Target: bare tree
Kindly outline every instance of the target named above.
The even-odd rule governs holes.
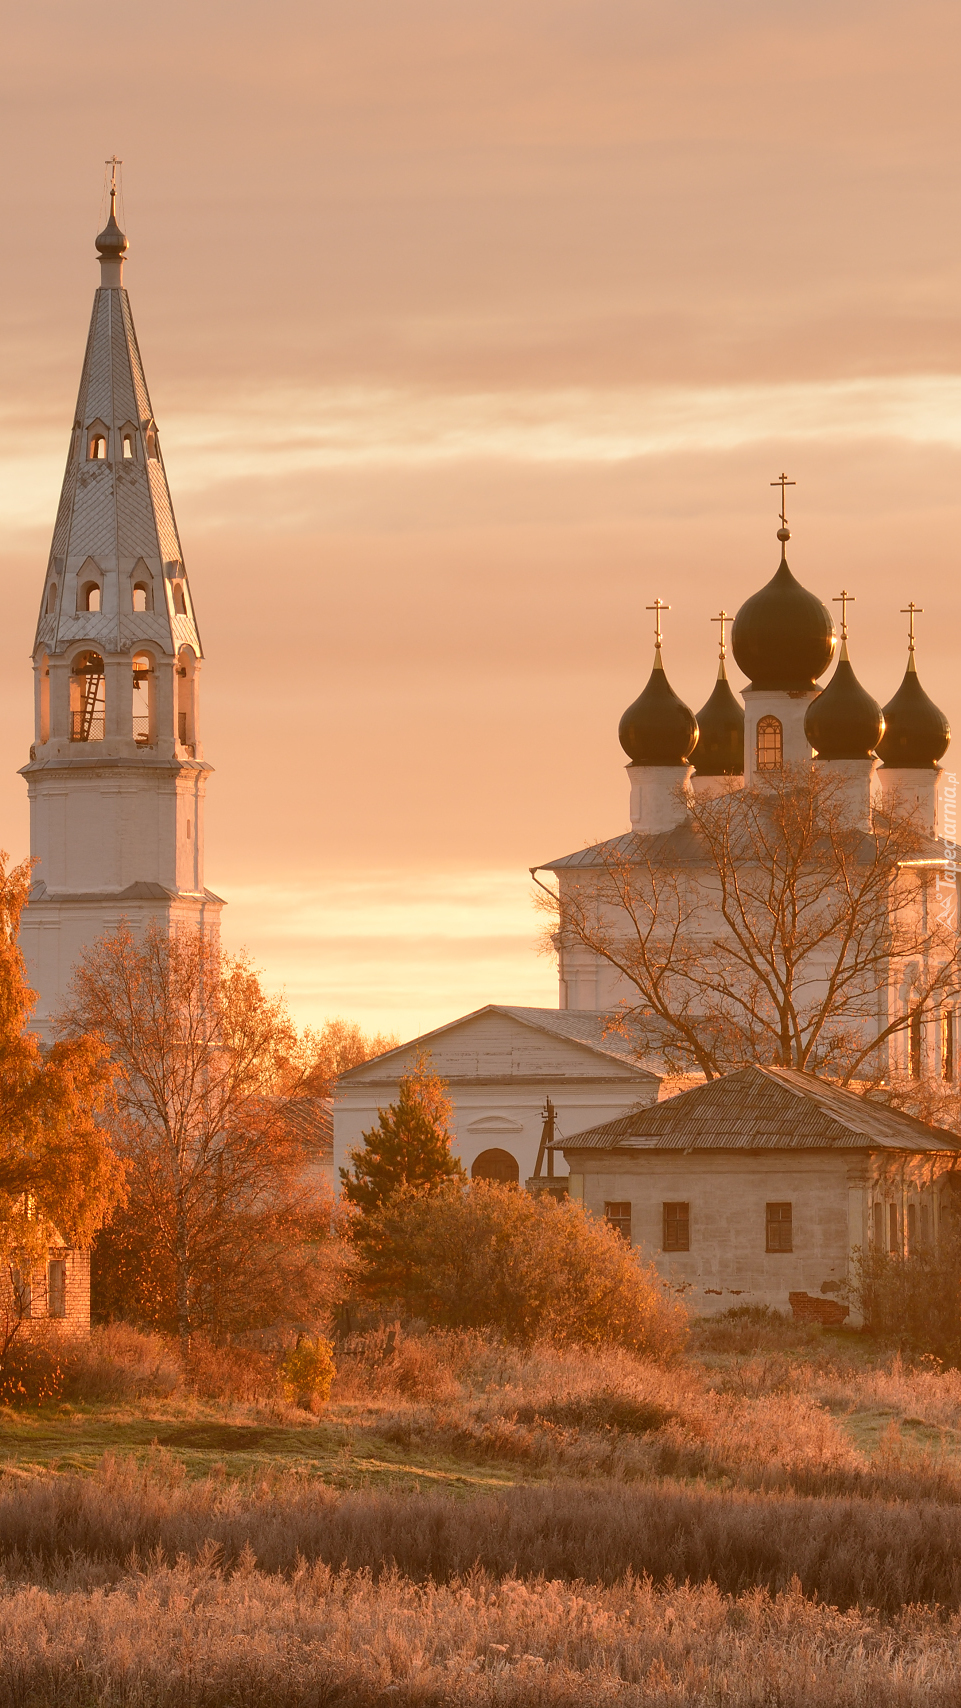
[[[282,1320],[302,1320],[316,1303],[323,1278],[318,1252],[330,1228],[330,1197],[318,1174],[316,1133],[291,1113],[306,1076],[296,1063],[305,1055],[282,1001],[266,995],[246,960],[226,957],[199,931],[183,930],[171,935],[152,925],[140,938],[124,927],[89,948],[77,969],[62,1029],[98,1033],[118,1070],[116,1142],[128,1165],[129,1203],[108,1232],[106,1245],[135,1314],[176,1330],[184,1345],[197,1329],[219,1335]]]
[[[659,1054],[669,1071],[699,1070],[709,1078],[756,1061],[825,1073],[842,1081],[881,1075],[887,1041],[958,989],[958,937],[952,923],[930,903],[938,855],[913,818],[876,814],[872,833],[852,827],[842,780],[799,766],[774,775],[763,784],[692,801],[688,825],[675,832],[597,845],[592,861],[566,873],[558,892],[537,880],[554,919],[554,945],[583,947],[617,973],[629,994],[621,1004],[622,1023],[636,1038],[640,1055]]]

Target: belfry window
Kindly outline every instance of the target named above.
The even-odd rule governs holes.
[[[134,740],[138,746],[149,746],[152,740],[154,675],[151,658],[146,653],[134,655],[132,662],[132,725]]]
[[[782,769],[783,762],[783,731],[781,721],[774,716],[768,715],[761,718],[757,726],[756,753],[756,766],[759,771]]]
[[[187,615],[187,610],[184,590],[182,582],[175,582],[173,588],[173,597],[174,611],[179,614]]]
[[[178,655],[176,674],[177,739],[182,746],[191,747],[196,741],[196,693],[197,687],[196,656],[190,647],[183,647]]]
[[[102,591],[100,585],[94,581],[84,585],[81,591],[81,609],[88,612],[101,612]]]
[[[134,585],[132,598],[134,612],[146,612],[149,608],[149,591],[147,585],[141,582]]]
[[[911,1015],[909,1025],[909,1068],[910,1076],[914,1079],[920,1079],[922,1072],[922,1018],[920,1012],[916,1012]]]
[[[135,460],[135,441],[132,433],[128,432],[124,432],[122,440],[122,456],[124,461]]]
[[[941,1067],[941,1078],[949,1083],[955,1079],[955,1013],[953,1009],[945,1008],[941,1010],[940,1021]]]
[[[56,609],[57,586],[56,582],[52,582],[48,590],[46,608],[48,613],[53,613]]]
[[[103,740],[105,731],[105,683],[103,658],[94,651],[81,654],[72,667],[70,681],[70,740],[87,742]]]
[[[91,436],[89,444],[89,460],[107,460],[107,442],[106,435],[98,432]]]

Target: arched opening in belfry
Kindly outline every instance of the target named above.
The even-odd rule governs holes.
[[[196,740],[196,655],[188,645],[180,649],[177,660],[176,683],[177,717],[177,739],[183,746],[192,746]]]
[[[134,740],[138,746],[147,746],[152,744],[154,737],[154,691],[155,677],[152,660],[147,653],[137,653],[132,660],[132,724]]]
[[[88,460],[107,460],[107,437],[106,430],[96,423],[90,431],[88,445]]]
[[[46,609],[48,614],[54,613],[56,609],[57,589],[57,584],[54,580],[50,585],[48,589]]]
[[[89,742],[103,740],[105,731],[105,682],[103,657],[95,652],[84,652],[73,662],[70,679],[70,740]]]
[[[39,685],[40,689],[39,704],[39,741],[44,744],[49,738],[50,732],[50,677],[48,656],[44,654],[40,659],[39,670]]]
[[[505,1150],[498,1148],[491,1148],[480,1153],[474,1161],[471,1168],[471,1178],[504,1183],[519,1183],[519,1165],[514,1156]]]
[[[146,584],[138,581],[133,588],[133,609],[135,613],[146,612],[149,608],[149,590]]]
[[[173,600],[174,610],[176,613],[186,615],[187,611],[186,601],[184,587],[180,581],[174,583],[173,588]]]
[[[102,601],[102,591],[98,582],[88,582],[81,588],[80,609],[87,612],[100,612]]]
[[[780,720],[772,715],[761,717],[757,726],[756,761],[758,770],[781,770],[783,763],[783,729]]]

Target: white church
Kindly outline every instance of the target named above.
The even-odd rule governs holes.
[[[627,992],[605,960],[560,933],[558,1007],[485,1006],[344,1074],[334,1109],[333,1179],[425,1049],[451,1088],[456,1149],[473,1177],[523,1182],[533,1175],[547,1125],[556,1184],[644,1249],[702,1311],[741,1301],[806,1301],[808,1313],[830,1321],[854,1251],[873,1242],[898,1253],[934,1233],[952,1197],[961,1155],[952,1135],[789,1070],[752,1067],[669,1096],[659,1062],[640,1059],[611,1021]],[[107,225],[96,241],[101,266],[35,640],[35,737],[26,766],[36,873],[20,938],[38,1000],[34,1025],[46,1042],[82,950],[121,922],[219,930],[220,899],[204,888],[202,815],[208,773],[200,737],[199,693],[202,647],[123,274],[128,241],[117,225],[114,191]],[[790,573],[782,503],[781,561],[773,578],[742,606],[733,624],[733,654],[749,681],[740,707],[726,679],[723,630],[718,681],[698,717],[672,692],[662,665],[658,608],[655,659],[649,683],[621,719],[619,736],[628,758],[630,826],[605,844],[541,863],[564,894],[612,850],[629,860],[653,840],[680,850],[690,838],[690,803],[798,763],[830,766],[842,785],[851,822],[867,832],[894,799],[919,813],[931,842],[932,875],[950,863],[937,840],[940,763],[949,742],[947,722],[922,689],[915,669],[913,625],[905,680],[883,711],[855,678],[844,644],[828,687],[818,686],[837,649],[832,614]],[[949,1079],[959,1071],[953,1009],[948,1043],[927,1052]]]

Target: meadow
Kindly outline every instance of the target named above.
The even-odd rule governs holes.
[[[331,1400],[313,1415],[280,1399],[265,1355],[199,1351],[185,1373],[169,1343],[119,1327],[98,1331],[41,1404],[7,1405],[0,1414],[0,1699],[23,1708],[88,1705],[305,1708],[309,1705],[642,1704],[941,1705],[961,1698],[961,1373],[928,1360],[910,1364],[858,1332],[801,1329],[772,1315],[739,1314],[695,1326],[685,1355],[664,1365],[615,1351],[508,1347],[483,1334],[370,1331],[343,1344]]]

